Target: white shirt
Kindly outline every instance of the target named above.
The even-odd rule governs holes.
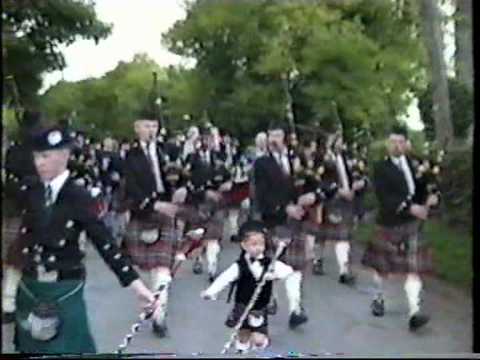
[[[407,160],[405,155],[400,156],[400,164],[406,180],[409,191],[409,192],[412,196],[415,192],[415,185],[413,177],[409,166],[408,165]]]
[[[70,173],[69,169],[64,171],[59,175],[49,182],[44,183],[45,188],[45,190],[49,184],[52,190],[52,203],[56,203],[55,202],[61,189],[65,183]]]
[[[205,292],[209,296],[214,297],[226,287],[230,283],[238,279],[239,275],[239,267],[236,261],[226,270],[218,276],[218,277]],[[285,279],[295,272],[292,267],[278,260],[273,264],[273,272],[265,275],[267,280]],[[249,257],[251,255],[245,254],[249,268],[256,280],[259,280],[264,268],[259,261],[251,263]],[[260,259],[264,257],[262,256],[257,258]]]
[[[290,174],[291,171],[290,166],[288,155],[288,151],[285,149],[282,153],[275,152],[274,155],[277,161],[283,170],[286,174]]]
[[[337,154],[336,156],[336,160],[337,170],[339,174],[342,186],[342,188],[346,190],[350,190],[347,173],[346,174],[346,169],[345,164],[341,155],[342,154]]]
[[[211,164],[211,154],[209,150],[205,151],[201,150],[199,153],[202,161],[208,164]]]
[[[142,147],[148,157],[148,153],[149,154],[152,161],[152,170],[154,174],[157,190],[157,192],[161,193],[165,193],[165,188],[162,181],[159,168],[159,163],[156,149],[156,145],[153,141],[149,143],[148,150],[147,147],[147,143],[146,143],[142,141]]]

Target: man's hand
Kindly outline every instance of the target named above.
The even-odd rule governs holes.
[[[366,184],[365,185],[365,180],[358,180],[353,182],[352,187],[353,190],[356,191],[360,190],[364,188]]]
[[[140,303],[142,310],[156,310],[160,304],[158,300],[156,300],[154,295],[145,285],[140,279],[136,279],[131,283],[129,287],[134,291]]]
[[[422,206],[417,204],[415,204],[410,207],[410,214],[417,218],[421,220],[427,220],[428,216],[428,209],[426,206]]]
[[[231,190],[233,185],[231,181],[229,181],[224,183],[219,187],[219,191],[222,192],[227,192]]]
[[[338,190],[338,194],[345,199],[349,201],[352,201],[354,197],[354,191],[350,190],[347,190],[342,188]]]
[[[181,204],[185,203],[186,198],[188,193],[186,188],[184,187],[180,187],[182,188],[177,189],[173,195],[172,198],[172,203],[177,204]]]
[[[315,202],[316,201],[316,197],[314,193],[312,192],[310,192],[299,197],[298,201],[298,205],[304,207],[312,206]]]
[[[297,220],[301,220],[305,213],[302,207],[298,205],[288,205],[286,208],[287,215],[292,218]]]
[[[426,204],[427,207],[434,207],[438,205],[439,201],[438,195],[434,194],[430,194],[427,199]]]
[[[169,217],[173,218],[175,215],[178,209],[177,205],[166,202],[157,201],[154,205],[154,210]]]
[[[177,253],[175,257],[175,260],[179,262],[187,260],[186,259],[186,257],[184,253]]]
[[[207,190],[206,193],[206,197],[211,200],[217,203],[221,201],[222,197],[222,196],[219,192],[211,190]]]
[[[208,294],[208,293],[206,290],[201,292],[200,297],[205,300],[216,300],[216,297],[212,295]]]

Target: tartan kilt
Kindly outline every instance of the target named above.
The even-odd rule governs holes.
[[[241,330],[249,330],[253,332],[257,332],[268,336],[268,313],[266,308],[256,311],[263,316],[264,320],[263,324],[259,327],[252,327],[248,322],[248,315],[240,327]],[[238,323],[239,320],[246,308],[246,304],[236,303],[235,304],[228,316],[226,323],[226,327],[232,327],[228,323],[234,324]]]
[[[321,232],[323,228],[323,223],[322,223],[318,222],[317,215],[317,211],[318,207],[323,207],[323,205],[317,205],[315,206],[307,209],[307,213],[306,218],[302,223],[302,232],[308,235],[311,235],[317,237],[321,235]],[[323,222],[323,218],[322,221]]]
[[[294,268],[294,270],[303,271],[308,263],[307,259],[305,237],[301,230],[301,223],[295,220],[289,219],[287,225],[276,226],[273,230],[271,235],[272,237],[271,255],[273,256],[278,243],[278,238],[290,238],[291,240],[289,244],[278,259]]]
[[[249,197],[250,190],[250,186],[248,182],[244,182],[246,183],[234,183],[232,189],[228,193],[224,194],[225,200],[224,200],[227,206],[232,207],[236,207],[240,206],[241,202],[247,198]]]
[[[126,231],[123,244],[127,254],[131,259],[134,264],[138,266],[141,270],[146,271],[159,267],[166,267],[170,268],[173,265],[176,252],[180,250],[182,246],[182,238],[179,233],[178,229],[175,228],[172,221],[159,220],[159,216],[153,216],[149,219],[132,219],[128,225]],[[145,230],[151,230],[155,228],[159,229],[159,239],[155,242],[151,244],[147,244],[140,239],[141,232]]]
[[[29,331],[25,328],[28,316],[35,306],[34,300],[30,298],[22,287],[19,287],[16,300],[15,325],[14,343],[17,352],[26,353],[65,354],[69,353],[82,354],[92,354],[96,353],[96,346],[89,325],[87,314],[86,306],[83,295],[84,291],[84,280],[65,280],[54,283],[44,283],[24,276],[22,280],[27,289],[40,301],[50,301],[53,299],[57,299],[71,292],[75,292],[63,301],[58,303],[61,322],[59,329],[59,333],[52,339],[48,341],[41,341],[33,339]]]
[[[429,273],[433,271],[433,252],[431,247],[426,242],[419,232],[419,227],[420,223],[416,220],[408,223],[393,227],[386,227],[377,225],[376,232],[374,237],[367,247],[361,262],[365,266],[375,269],[381,274],[404,274],[412,272],[415,273]]]
[[[222,206],[209,203],[199,204],[199,211],[211,214],[203,224],[201,224],[205,229],[205,233],[202,239],[208,240],[212,240],[214,239],[220,241],[222,240],[224,231],[224,222],[226,221],[227,215],[226,209]]]
[[[324,215],[324,222],[320,228],[319,226],[319,235],[318,239],[321,241],[334,241],[332,242],[346,241],[350,242],[352,238],[354,222],[354,203],[341,198],[335,198],[325,204]],[[336,215],[341,217],[342,219],[340,223],[333,223],[330,219],[330,215]]]
[[[7,261],[12,256],[6,256],[11,251],[10,247],[15,241],[18,235],[21,224],[21,217],[2,217],[2,261]]]

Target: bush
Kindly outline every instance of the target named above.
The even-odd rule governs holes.
[[[473,175],[472,152],[471,148],[452,151],[445,157],[444,169],[442,173],[441,187],[443,198],[443,203],[444,213],[447,223],[457,229],[462,231],[471,233],[473,229],[472,216],[472,201]]]

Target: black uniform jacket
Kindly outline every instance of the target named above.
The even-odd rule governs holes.
[[[410,168],[415,184],[415,194],[410,197],[406,179],[403,173],[393,162],[389,157],[384,160],[377,163],[374,168],[374,185],[375,191],[379,204],[379,209],[377,219],[378,224],[386,226],[394,226],[406,223],[415,219],[409,212],[410,205],[414,203],[421,205],[425,203],[427,195],[424,183],[417,180],[415,176],[415,171],[412,166],[410,159],[407,158],[407,162]]]
[[[148,159],[139,142],[137,140],[129,151],[124,162],[125,190],[125,198],[127,205],[131,212],[133,218],[139,219],[147,217],[152,214],[155,201],[171,201],[171,190],[169,185],[165,178],[164,173],[162,168],[164,164],[164,157],[157,145],[157,154],[161,177],[165,188],[165,192],[161,194],[157,192],[155,177]]]
[[[129,259],[122,255],[109,231],[95,213],[95,201],[85,189],[75,184],[72,178],[68,178],[59,192],[55,203],[47,208],[45,204],[45,187],[37,177],[29,177],[19,187],[19,197],[24,206],[22,213],[22,223],[19,235],[11,248],[10,256],[15,264],[25,272],[35,272],[39,265],[44,266],[46,271],[58,270],[61,281],[61,274],[85,269],[82,260],[84,255],[79,246],[79,235],[84,229],[103,259],[115,274],[123,286],[127,286],[139,276],[131,265]]]
[[[272,154],[268,154],[256,160],[254,166],[255,190],[255,194],[259,212],[265,217],[286,217],[285,208],[288,204],[296,202],[298,195],[295,189],[293,177],[284,173],[280,166]],[[293,173],[293,168],[292,161],[290,161],[290,168]]]

